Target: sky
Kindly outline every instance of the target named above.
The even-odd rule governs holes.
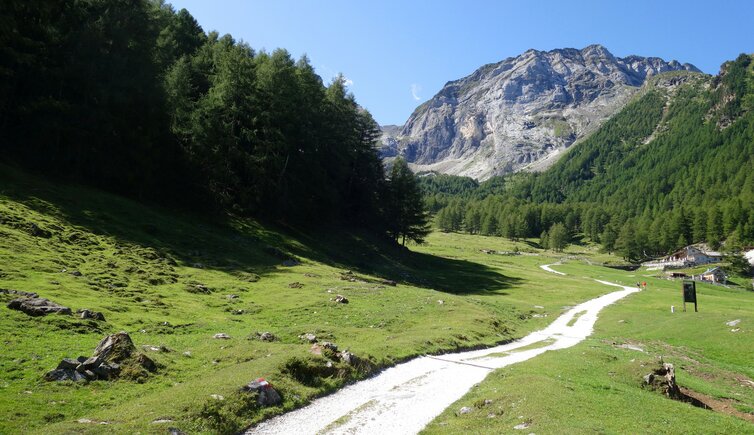
[[[446,82],[464,77],[483,65],[518,55],[529,49],[581,48],[598,42],[619,58],[631,55],[654,56],[693,64],[706,73],[716,74],[721,64],[743,52],[754,53],[754,0],[729,1],[663,0],[600,1],[498,0],[362,0],[166,0],[178,10],[185,7],[206,31],[217,31],[248,43],[254,50],[286,48],[296,60],[305,53],[326,84],[338,73],[344,74],[358,103],[370,111],[378,123],[402,125],[417,106],[437,93]]]

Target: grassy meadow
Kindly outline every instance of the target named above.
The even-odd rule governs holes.
[[[657,271],[626,272],[587,265],[582,261],[572,260],[553,268],[584,280],[599,279],[631,285],[638,281],[647,281],[647,290],[634,294],[603,310],[595,328],[595,333],[577,346],[557,352],[548,352],[523,364],[514,365],[496,371],[426,427],[425,433],[671,433],[752,433],[754,429],[754,327],[754,292],[739,288],[728,288],[706,284],[697,285],[699,312],[695,313],[691,304],[683,313],[680,282],[657,278]],[[714,408],[709,410],[666,398],[657,392],[643,388],[643,377],[658,366],[658,360],[674,364],[677,382],[684,392]],[[463,415],[458,412],[464,405],[474,410]],[[735,327],[726,324],[732,320],[741,320]]]
[[[433,233],[425,245],[400,250],[365,234],[339,229],[313,232],[273,227],[244,219],[202,220],[191,214],[141,205],[126,199],[74,186],[54,185],[4,167],[0,174],[0,288],[34,292],[74,310],[85,308],[104,313],[105,322],[60,315],[32,317],[5,307],[16,296],[0,293],[0,433],[166,433],[170,427],[191,433],[233,433],[269,416],[302,406],[316,397],[413,356],[490,345],[519,337],[543,327],[571,306],[615,289],[595,282],[594,278],[627,283],[646,279],[650,288],[603,311],[595,335],[577,347],[545,355],[495,372],[426,428],[428,432],[504,432],[525,421],[534,432],[643,432],[710,431],[739,432],[753,429],[743,418],[696,408],[641,389],[641,379],[660,356],[679,367],[679,384],[726,403],[745,416],[753,413],[754,385],[745,383],[753,377],[751,332],[754,292],[701,285],[699,313],[670,313],[670,304],[678,305],[680,284],[594,265],[618,260],[589,246],[572,246],[563,253],[544,252],[532,241],[511,242],[502,238]],[[138,349],[161,365],[157,373],[135,379],[81,383],[50,383],[41,378],[64,357],[89,356],[102,337],[122,330],[129,333]],[[311,345],[298,337],[307,332],[360,356],[366,363],[353,367],[310,354]],[[283,405],[260,409],[238,389],[256,377],[265,377],[283,394]],[[562,277],[542,270],[540,264],[562,263],[553,267],[568,274]],[[724,322],[741,318],[740,330],[734,333]],[[272,332],[276,341],[259,341],[257,332]],[[627,342],[643,348],[644,352],[618,347]],[[461,406],[475,407],[471,414],[456,415]],[[336,295],[346,296],[348,304],[335,303]],[[231,336],[226,340],[212,338],[219,332]]]
[[[525,243],[513,244],[501,239],[445,234],[433,234],[426,246],[398,249],[368,235],[335,229],[316,233],[268,227],[253,221],[232,219],[220,222],[196,218],[191,214],[150,207],[90,189],[48,183],[5,167],[0,172],[0,288],[32,292],[76,310],[84,308],[104,313],[105,321],[83,320],[73,316],[31,317],[5,306],[15,295],[1,294],[0,341],[0,433],[111,432],[164,433],[169,426],[193,433],[234,432],[272,414],[302,406],[311,399],[392,364],[417,355],[490,345],[519,337],[546,324],[569,305],[611,290],[599,285],[586,285],[575,277],[558,278],[538,268],[539,264],[558,261],[541,255],[488,255],[479,249],[537,251]],[[41,377],[65,357],[89,356],[102,337],[122,330],[129,333],[138,349],[160,364],[158,372],[141,379],[79,383],[49,383]],[[337,362],[333,370],[324,358],[310,354],[310,344],[298,338],[303,333],[314,333],[322,341],[330,341],[367,361],[356,369]],[[238,392],[239,388],[257,377],[266,377],[283,395],[283,405],[260,410]],[[269,343],[257,339],[256,332],[271,332],[277,339]],[[339,294],[348,298],[348,305],[332,301]],[[230,335],[229,340],[213,339],[218,332]]]

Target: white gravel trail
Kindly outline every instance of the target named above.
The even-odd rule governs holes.
[[[590,335],[601,309],[639,290],[599,280],[602,284],[623,288],[573,307],[544,329],[532,333],[517,341],[487,349],[434,356],[420,357],[385,370],[374,377],[346,387],[330,395],[313,401],[310,405],[264,422],[248,430],[247,434],[310,434],[321,433],[344,434],[416,434],[455,401],[459,399],[475,384],[480,382],[493,370],[524,361],[550,350],[564,349],[575,345]],[[544,341],[541,346],[519,351],[515,350]],[[576,317],[572,325],[567,324]]]
[[[540,265],[540,266],[543,270],[556,274],[564,276],[566,276],[566,274],[562,272],[557,271],[551,268],[550,266],[559,265],[562,263],[554,263],[556,264]]]

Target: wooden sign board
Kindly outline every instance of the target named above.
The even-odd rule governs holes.
[[[697,299],[695,283],[694,281],[684,281],[682,284],[683,293],[684,311],[686,311],[686,303],[694,303],[695,308],[695,312],[698,312],[697,303]]]

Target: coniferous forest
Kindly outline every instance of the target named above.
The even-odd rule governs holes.
[[[466,178],[443,175],[424,176],[420,179],[430,208],[435,214],[436,227],[444,231],[462,231],[507,237],[513,239],[538,237],[553,249],[551,231],[565,232],[568,238],[581,236],[601,244],[605,251],[618,253],[628,260],[637,261],[665,254],[691,243],[705,242],[716,249],[723,245],[727,251],[736,251],[744,246],[754,244],[754,70],[751,56],[741,55],[736,60],[725,63],[716,77],[684,72],[660,75],[649,81],[630,104],[593,134],[572,149],[550,169],[542,173],[493,178],[482,183]]]
[[[423,214],[402,226],[408,233],[387,227],[386,217],[404,213],[392,207],[405,194],[389,183],[374,147],[380,130],[370,114],[358,105],[341,76],[325,85],[305,56],[295,61],[285,49],[262,53],[228,35],[206,33],[186,10],[177,11],[162,1],[132,0],[90,0],[73,2],[11,0],[4,3],[0,64],[0,126],[4,161],[50,176],[98,187],[140,199],[170,203],[191,209],[221,211],[298,224],[304,223],[333,221],[370,228],[393,236],[413,238],[424,225]]]

